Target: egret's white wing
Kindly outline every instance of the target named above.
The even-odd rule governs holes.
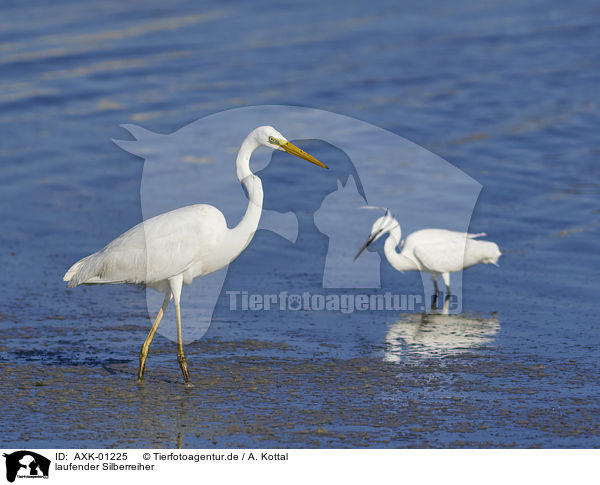
[[[496,244],[492,242],[473,239],[481,234],[452,233],[456,235],[445,239],[441,239],[428,244],[422,244],[414,248],[413,253],[415,257],[421,264],[426,271],[440,273],[460,271],[476,264],[483,263],[489,263],[496,264],[498,258],[501,254]]]
[[[465,247],[468,239],[464,237],[454,237],[446,239],[440,240],[430,243],[420,245],[414,248],[413,253],[415,257],[421,264],[425,271],[438,273],[442,273],[460,271],[464,266]]]
[[[221,212],[212,206],[201,204],[186,207],[167,213],[168,217],[158,216],[149,220],[152,224],[144,224],[144,230],[147,249],[147,282],[160,281],[175,275],[182,273],[195,266],[197,272],[194,276],[211,272],[220,267],[228,261],[224,260],[222,265],[219,257],[226,229],[226,221]]]
[[[135,226],[114,240],[101,250],[75,264],[64,277],[74,286],[84,283],[124,283],[145,284],[160,281],[184,272],[196,264],[202,273],[201,264],[220,247],[226,228],[224,216],[214,207],[207,205],[194,205],[185,207],[154,217]]]

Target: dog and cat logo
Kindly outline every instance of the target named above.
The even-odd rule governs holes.
[[[50,465],[51,461],[45,457],[35,452],[22,450],[8,454],[4,453],[6,465],[6,477],[9,482],[14,482],[16,478],[48,478]]]

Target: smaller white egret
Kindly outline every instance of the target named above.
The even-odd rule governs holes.
[[[480,263],[496,265],[501,253],[495,242],[474,239],[486,233],[473,234],[442,229],[425,229],[417,231],[408,235],[401,245],[401,252],[397,252],[397,247],[401,241],[401,228],[397,221],[386,208],[385,215],[376,220],[372,227],[370,236],[354,258],[355,261],[369,245],[384,235],[390,233],[384,244],[384,253],[389,263],[399,272],[410,271],[427,272],[432,276],[436,298],[438,293],[437,278],[441,275],[446,287],[447,298],[450,294],[450,273],[459,271]]]
[[[236,161],[237,178],[247,190],[249,202],[245,213],[238,226],[228,228],[224,215],[215,207],[204,204],[191,205],[158,215],[135,226],[108,244],[102,249],[82,259],[71,266],[63,278],[70,288],[85,284],[103,284],[120,283],[144,285],[166,294],[163,303],[139,354],[138,382],[142,382],[146,360],[151,342],[170,300],[174,300],[177,326],[178,348],[178,360],[187,386],[189,379],[181,329],[180,298],[182,286],[191,284],[194,278],[209,274],[228,265],[248,246],[257,229],[263,206],[263,192],[261,180],[250,171],[250,157],[256,148],[263,147],[284,151],[326,169],[324,164],[291,143],[273,127],[261,126],[252,131],[242,143]]]

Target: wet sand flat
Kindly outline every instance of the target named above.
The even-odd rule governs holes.
[[[599,385],[596,368],[586,369],[574,365],[532,359],[518,365],[512,356],[492,351],[479,355],[469,354],[441,359],[431,358],[397,364],[366,358],[339,360],[252,356],[211,357],[211,349],[230,350],[234,342],[205,342],[190,346],[188,353],[194,388],[184,388],[171,344],[165,340],[150,358],[145,383],[135,382],[136,362],[90,366],[2,364],[3,385],[3,446],[20,447],[293,447],[544,447],[595,446],[598,440],[598,401],[586,393]],[[547,392],[548,381],[563,392]],[[260,343],[247,343],[246,349],[261,348]]]

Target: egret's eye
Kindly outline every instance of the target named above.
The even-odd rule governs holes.
[[[278,139],[270,135],[268,139],[269,143],[276,145],[280,145],[280,143]]]

